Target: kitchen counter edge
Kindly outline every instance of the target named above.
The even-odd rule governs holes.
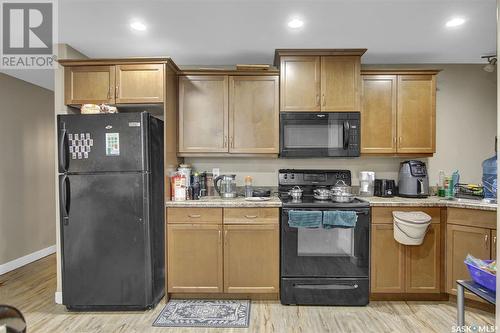
[[[473,209],[491,211],[497,211],[497,204],[484,203],[480,202],[462,201],[451,201],[436,197],[432,197],[421,199],[394,197],[390,198],[376,197],[359,197],[369,202],[371,207],[443,207],[456,208]],[[278,208],[283,206],[278,197],[273,197],[268,201],[247,201],[243,198],[227,199],[215,198],[198,200],[178,201],[166,201],[166,208],[176,207],[180,208],[184,207],[187,208],[191,207],[206,208]]]

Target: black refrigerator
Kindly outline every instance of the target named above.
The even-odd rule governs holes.
[[[58,156],[60,219],[62,262],[62,280],[63,304],[70,310],[140,310],[154,307],[164,295],[165,268],[164,251],[164,227],[163,122],[146,112],[84,115],[58,115]]]

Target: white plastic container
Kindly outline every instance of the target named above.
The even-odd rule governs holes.
[[[394,235],[394,239],[398,242],[404,245],[421,245],[424,239],[432,218],[427,214],[423,212],[413,212],[393,211]]]

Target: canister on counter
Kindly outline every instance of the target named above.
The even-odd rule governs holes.
[[[209,172],[207,172],[206,175],[206,195],[209,196],[214,196],[215,194],[214,186],[213,179],[214,181],[213,173]]]
[[[188,189],[191,185],[191,174],[192,170],[190,165],[188,164],[180,164],[178,170],[178,172],[182,173],[185,176],[186,180],[186,186]]]

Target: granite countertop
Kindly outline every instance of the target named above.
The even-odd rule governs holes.
[[[412,198],[392,197],[388,198],[380,197],[360,197],[369,202],[371,206],[410,206],[433,207],[441,207],[462,208],[483,210],[496,211],[497,209],[497,204],[485,203],[478,200],[464,199],[447,200],[440,197],[433,196],[426,198]]]
[[[243,197],[232,198],[224,199],[217,196],[211,197],[204,197],[199,200],[175,201],[166,201],[166,208],[173,207],[190,207],[213,208],[218,208],[222,207],[231,208],[250,208],[281,207],[282,205],[280,199],[276,196],[271,196],[271,199],[267,201],[248,201]]]
[[[485,203],[480,201],[467,199],[449,200],[434,196],[426,198],[412,198],[392,197],[388,198],[380,197],[359,197],[369,202],[372,207],[408,206],[417,207],[447,207],[473,209],[493,211],[497,211],[497,204]],[[166,207],[197,207],[212,208],[249,207],[281,207],[282,203],[277,196],[271,196],[270,201],[246,201],[244,197],[240,197],[228,199],[224,199],[217,196],[212,197],[204,197],[199,200],[175,201],[166,201]]]

